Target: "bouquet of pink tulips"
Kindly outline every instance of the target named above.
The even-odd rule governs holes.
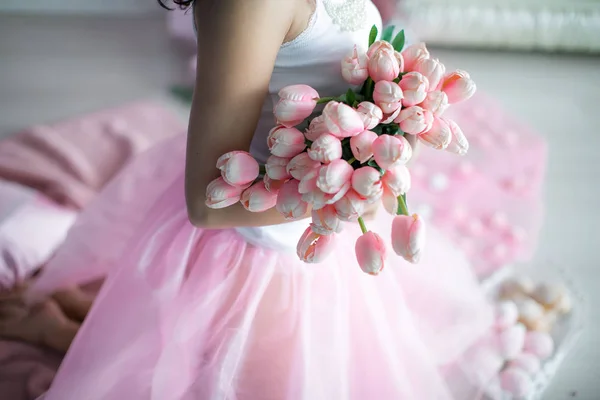
[[[301,218],[311,210],[312,222],[300,239],[297,248],[298,258],[309,263],[320,262],[331,252],[334,235],[342,230],[342,221],[357,221],[363,233],[357,241],[355,247],[358,263],[365,273],[376,275],[383,269],[386,251],[385,241],[377,234],[367,230],[362,215],[380,201],[386,210],[393,215],[391,244],[395,252],[413,264],[420,259],[425,238],[423,220],[417,215],[409,215],[405,197],[411,185],[410,173],[406,166],[412,155],[412,148],[406,137],[411,134],[426,145],[463,155],[468,151],[468,142],[456,123],[442,116],[449,105],[470,98],[475,91],[475,85],[466,72],[457,71],[446,74],[444,65],[431,57],[423,43],[404,48],[404,34],[402,30],[392,41],[393,27],[387,28],[377,42],[377,27],[371,30],[368,50],[364,52],[357,47],[341,62],[341,74],[352,87],[340,97],[320,97],[316,90],[306,85],[292,85],[279,91],[280,100],[273,109],[277,124],[270,132],[267,139],[271,155],[263,167],[249,154],[242,151],[229,152],[218,159],[217,166],[223,175],[208,185],[206,204],[211,208],[223,208],[239,202],[249,211],[261,212],[274,207],[288,220]],[[318,104],[325,104],[321,112],[315,112]],[[259,179],[262,170],[265,176]]]

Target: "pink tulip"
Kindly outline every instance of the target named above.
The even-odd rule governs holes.
[[[283,215],[285,219],[290,220],[301,218],[308,212],[308,204],[302,200],[302,195],[298,192],[299,182],[295,180],[291,180],[286,182],[285,182],[279,191],[276,203],[276,208],[279,213]]]
[[[367,130],[366,130],[361,133],[355,136],[350,139],[350,145],[353,155],[360,163],[364,163],[370,159],[373,155],[372,144],[378,137],[377,133]]]
[[[342,75],[346,82],[352,85],[362,85],[368,77],[368,59],[365,53],[358,49],[356,45],[351,53],[342,60]]]
[[[381,200],[385,210],[390,214],[396,216],[398,213],[399,202],[398,201],[398,196],[388,187],[384,185],[383,192]]]
[[[372,129],[378,125],[381,121],[383,117],[383,112],[380,107],[370,102],[365,101],[358,104],[357,110],[363,121],[364,125],[364,129],[368,130]]]
[[[414,64],[414,70],[420,73],[428,79],[429,85],[429,90],[433,91],[437,89],[445,73],[445,66],[436,59],[422,58]]]
[[[329,131],[325,123],[323,115],[319,115],[311,120],[309,126],[305,132],[305,138],[311,141],[314,141],[320,136],[325,133],[328,133]]]
[[[452,138],[452,134],[450,128],[447,123],[443,120],[439,118],[435,117],[432,126],[430,130],[418,136],[425,144],[436,149],[446,149],[450,142]]]
[[[446,148],[447,151],[457,154],[461,155],[465,155],[468,151],[469,147],[469,143],[461,129],[454,120],[444,119],[444,120],[448,125],[450,129],[451,135],[451,140],[449,144]]]
[[[257,179],[259,173],[259,166],[257,162],[249,153],[242,151],[233,151],[225,154],[218,158],[216,165],[217,168],[221,170],[221,174],[224,180],[229,184],[233,186],[245,186]]]
[[[396,197],[409,191],[411,186],[411,177],[410,173],[408,169],[405,165],[400,164],[396,164],[386,170],[382,178],[382,182],[384,186],[391,190]]]
[[[263,181],[265,185],[265,188],[270,192],[277,193],[281,187],[285,182],[285,180],[274,180],[269,177],[269,175],[265,174],[263,178]]]
[[[354,170],[352,166],[347,161],[340,159],[332,161],[330,164],[323,165],[320,169],[316,184],[319,189],[325,193],[330,194],[335,194],[339,192],[345,184],[351,181]]]
[[[289,158],[284,158],[272,155],[267,160],[265,167],[267,175],[273,180],[284,180],[290,178],[291,176],[287,171],[287,166],[290,160]]]
[[[373,98],[375,102],[381,109],[386,114],[392,113],[401,107],[401,102],[403,98],[403,92],[399,85],[394,82],[380,81],[375,84],[373,95]]]
[[[316,90],[306,85],[291,85],[280,90],[279,95],[280,99],[274,108],[274,114],[278,123],[287,127],[292,127],[299,124],[312,113],[316,106],[319,95]]]
[[[419,60],[424,59],[429,59],[430,55],[424,43],[418,43],[409,46],[401,52],[404,60],[405,71],[412,71]]]
[[[364,124],[361,117],[355,109],[345,104],[333,101],[330,101],[324,108],[323,113],[325,125],[331,134],[340,138],[351,137],[356,135],[364,130]]]
[[[367,205],[366,200],[353,190],[351,189],[339,200],[334,204],[335,208],[337,214],[339,219],[343,221],[355,221],[358,217],[362,215]]]
[[[386,170],[390,168],[396,163],[405,164],[409,161],[412,156],[412,149],[408,141],[403,136],[393,136],[384,134],[378,137],[373,143],[372,147],[375,160],[378,166]]]
[[[405,68],[404,64],[404,60],[402,55],[400,52],[396,51],[395,50],[394,55],[399,64],[400,72],[400,73],[404,72],[404,68]]]
[[[276,205],[277,199],[277,193],[268,191],[265,186],[264,182],[260,181],[251,186],[243,192],[240,201],[245,209],[252,212],[262,212],[272,208]]]
[[[433,91],[428,93],[426,99],[419,105],[423,108],[432,112],[434,116],[441,116],[444,112],[449,106],[447,95],[441,91]]]
[[[207,186],[205,203],[207,207],[214,209],[224,208],[232,205],[236,203],[240,200],[242,193],[246,188],[248,186],[234,186],[230,185],[221,177],[220,177],[210,182]]]
[[[316,186],[317,179],[319,175],[319,169],[314,169],[307,172],[300,181],[299,184],[298,190],[300,194],[304,194],[309,193],[317,189],[317,184]]]
[[[318,188],[302,195],[302,199],[307,202],[311,204],[313,210],[318,210],[335,203],[344,197],[347,192],[351,189],[351,182],[349,181],[343,185],[337,193],[333,194],[329,194],[325,193]]]
[[[355,251],[358,263],[362,270],[366,273],[372,275],[378,275],[383,269],[386,256],[386,247],[384,242],[380,236],[373,232],[369,231],[358,238],[355,245]]]
[[[340,139],[330,134],[327,133],[323,134],[315,140],[307,151],[308,156],[313,160],[323,163],[328,163],[333,161],[342,157],[342,145]]]
[[[369,166],[365,166],[355,170],[352,176],[352,188],[361,196],[368,199],[380,199],[383,190],[380,172],[374,168]]]
[[[399,124],[401,130],[407,134],[418,135],[431,129],[433,123],[434,117],[430,111],[426,110],[419,106],[410,106],[412,107],[405,108],[401,110],[398,116],[394,121]]]
[[[426,77],[424,77],[420,72],[409,72],[403,76],[399,84],[399,85],[403,92],[404,97],[402,103],[404,107],[409,107],[420,103],[426,99],[429,87],[429,83]]]
[[[310,171],[321,166],[320,162],[313,160],[309,157],[308,153],[303,152],[292,158],[287,166],[287,170],[290,175],[295,179],[300,180]]]
[[[444,76],[441,90],[447,94],[450,104],[454,104],[468,99],[473,96],[476,90],[476,85],[467,72],[460,70],[458,70]]]
[[[392,52],[392,54],[395,50],[391,44],[390,42],[384,41],[379,40],[377,41],[376,41],[371,45],[367,51],[367,57],[371,58],[372,57],[378,52],[383,50]]]
[[[269,132],[267,140],[268,147],[273,155],[280,157],[284,157],[288,158],[293,157],[302,152],[306,148],[304,134],[295,128],[286,128],[282,126],[277,126]]]
[[[307,263],[319,263],[329,256],[331,252],[335,249],[334,240],[334,235],[320,235],[312,231],[310,227],[308,227],[300,239],[297,246],[297,254],[300,259],[301,260]]]
[[[401,111],[401,107],[400,107],[397,109],[391,114],[386,114],[381,122],[381,124],[388,124],[394,121],[398,116]]]
[[[312,220],[311,227],[312,231],[318,234],[323,235],[329,235],[333,233],[339,233],[342,228],[341,222],[336,213],[334,205],[328,205],[320,209],[312,211]]]
[[[413,216],[399,215],[394,218],[392,225],[392,245],[395,252],[406,260],[412,263],[418,263],[421,257],[422,250],[425,242],[425,225],[422,219],[416,213]]]
[[[387,81],[392,81],[397,78],[400,72],[400,60],[396,57],[395,52],[391,44],[387,42],[377,41],[368,49],[368,71],[370,76],[374,82]]]

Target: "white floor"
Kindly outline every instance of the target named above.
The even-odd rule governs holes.
[[[550,160],[546,188],[547,217],[537,259],[553,261],[569,269],[587,298],[589,313],[586,329],[577,347],[566,361],[545,397],[549,400],[572,399],[594,400],[600,398],[600,370],[596,367],[600,357],[600,310],[595,308],[600,302],[600,237],[594,229],[600,226],[600,154],[600,58],[567,56],[466,52],[443,50],[435,53],[449,65],[471,71],[481,90],[495,96],[513,113],[533,126],[547,138],[550,144]],[[142,98],[163,98],[167,87],[185,70],[182,61],[164,33],[164,21],[159,17],[132,18],[72,17],[24,17],[0,15],[0,136],[7,135],[19,128],[33,123],[50,121]]]

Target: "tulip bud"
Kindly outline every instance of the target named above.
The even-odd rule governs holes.
[[[339,233],[342,228],[341,222],[336,213],[334,205],[328,205],[320,209],[312,211],[312,220],[311,227],[312,231],[318,234],[323,235],[329,235],[333,233]]]
[[[401,55],[397,56],[394,48],[388,41],[375,41],[369,48],[367,52],[369,73],[374,82],[377,82],[383,80],[391,81],[397,78],[404,63]]]
[[[251,186],[243,192],[240,201],[245,209],[252,212],[262,212],[274,207],[277,200],[277,193],[271,192],[267,190],[263,181],[260,181]]]
[[[349,190],[343,197],[334,204],[338,217],[343,221],[355,221],[359,216],[363,214],[366,206],[366,200],[353,190]]]
[[[351,181],[354,170],[350,164],[344,160],[339,159],[333,161],[329,164],[324,165],[320,169],[316,184],[319,189],[325,193],[330,194],[335,194],[340,191],[342,187]]]
[[[366,55],[355,46],[352,52],[342,60],[342,75],[346,82],[352,85],[362,85],[368,77],[368,59]]]
[[[404,63],[404,70],[409,71],[413,70],[417,62],[423,59],[429,59],[430,55],[424,43],[418,43],[409,46],[405,49],[402,52]]]
[[[418,106],[410,106],[412,107],[405,108],[401,110],[398,116],[394,121],[399,124],[401,130],[408,134],[417,135],[426,132],[432,128],[434,116],[431,112]]]
[[[429,88],[429,83],[426,77],[424,77],[420,72],[409,72],[403,76],[399,84],[399,85],[403,92],[404,97],[402,101],[403,106],[406,107],[414,106],[424,101],[427,95]]]
[[[468,151],[469,147],[469,143],[461,129],[453,120],[443,119],[448,124],[451,134],[451,140],[449,144],[446,148],[447,151],[460,155],[465,155]]]
[[[420,259],[425,242],[425,226],[423,220],[416,214],[411,216],[403,215],[399,215],[394,218],[392,225],[392,245],[395,252],[406,260],[412,263],[418,263]]]
[[[291,85],[280,90],[279,95],[280,99],[274,108],[274,114],[278,123],[286,127],[292,127],[299,124],[312,113],[316,106],[319,95],[317,91],[309,86],[305,85]]]
[[[352,176],[352,188],[361,196],[368,199],[377,199],[381,197],[383,189],[380,172],[374,168],[369,166],[364,167],[354,170]]]
[[[409,191],[411,184],[411,176],[409,171],[406,165],[400,164],[396,164],[385,171],[385,172],[382,178],[383,185],[389,189],[394,193],[396,197]]]
[[[370,102],[365,101],[358,104],[357,111],[361,117],[363,121],[365,130],[370,130],[377,126],[381,121],[383,117],[383,111],[376,105]]]
[[[307,152],[303,152],[292,158],[287,167],[287,171],[294,179],[300,180],[310,171],[321,166],[321,163],[317,161],[311,159]]]
[[[384,81],[380,81],[375,84],[373,95],[373,98],[375,102],[381,109],[386,114],[392,113],[401,107],[401,101],[403,98],[403,92],[399,85],[394,82]]]
[[[276,203],[276,208],[279,213],[283,215],[286,220],[293,220],[303,217],[308,212],[308,204],[302,200],[302,195],[298,192],[299,182],[295,180],[291,180],[283,184],[283,185],[279,191]]]
[[[297,246],[297,254],[300,259],[301,260],[307,263],[319,263],[329,256],[335,248],[334,241],[334,235],[320,235],[316,233],[309,227],[306,230],[300,239]]]
[[[269,132],[267,140],[268,147],[273,155],[288,158],[293,157],[302,152],[306,148],[304,134],[295,128],[286,128],[282,126],[277,126]]]
[[[431,129],[428,131],[417,136],[424,142],[424,143],[430,147],[437,149],[443,149],[447,148],[450,143],[452,138],[452,134],[450,128],[447,123],[443,120],[436,117],[433,122]]]
[[[473,96],[476,90],[476,85],[467,72],[461,70],[457,70],[445,76],[443,79],[441,90],[446,93],[450,104],[454,104],[468,99]]]
[[[447,95],[441,91],[433,91],[428,93],[426,99],[419,105],[423,108],[432,112],[434,116],[441,116],[448,107],[449,107]]]
[[[355,109],[345,104],[334,101],[330,101],[325,107],[322,114],[324,118],[324,121],[329,133],[339,138],[351,137],[356,135],[364,130],[364,124],[362,119]]]
[[[221,176],[208,184],[206,191],[206,199],[205,203],[207,207],[214,209],[218,209],[227,207],[236,203],[239,201],[242,194],[246,187],[229,185]]]
[[[273,180],[284,180],[290,178],[291,176],[287,171],[287,166],[290,160],[289,158],[284,158],[272,155],[267,160],[265,167],[267,175]]]
[[[386,247],[384,242],[380,236],[373,232],[369,231],[358,238],[355,245],[355,251],[358,263],[362,270],[366,273],[372,275],[378,275],[383,269],[386,256]]]
[[[421,59],[417,61],[414,67],[415,71],[420,73],[428,79],[430,91],[437,90],[439,84],[440,84],[443,77],[445,73],[445,66],[436,59],[431,59]]]
[[[364,163],[370,159],[373,155],[372,144],[378,137],[377,133],[367,130],[366,130],[361,133],[355,136],[350,139],[350,145],[353,155],[360,163]]]
[[[242,151],[232,151],[221,156],[217,161],[216,167],[221,170],[221,174],[225,182],[233,186],[245,186],[257,179],[259,172],[259,166],[256,160],[249,153]]]
[[[319,115],[311,120],[309,126],[305,132],[305,137],[310,141],[314,141],[321,135],[330,132],[325,124],[324,117],[323,115]]]
[[[412,156],[412,149],[409,143],[403,136],[380,135],[373,143],[372,147],[375,160],[379,167],[387,170],[395,164],[397,163],[404,164],[409,161]]]
[[[265,174],[263,178],[263,180],[265,187],[268,191],[273,193],[277,193],[281,187],[285,182],[285,180],[274,180],[269,177],[269,175]]]
[[[322,135],[313,142],[311,146],[307,151],[308,156],[313,160],[323,163],[328,163],[341,158],[342,156],[342,145],[340,139],[328,133]]]

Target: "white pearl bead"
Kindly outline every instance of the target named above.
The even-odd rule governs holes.
[[[324,0],[324,5],[327,12],[335,25],[339,26],[342,31],[356,31],[364,28],[367,21],[367,0]]]

